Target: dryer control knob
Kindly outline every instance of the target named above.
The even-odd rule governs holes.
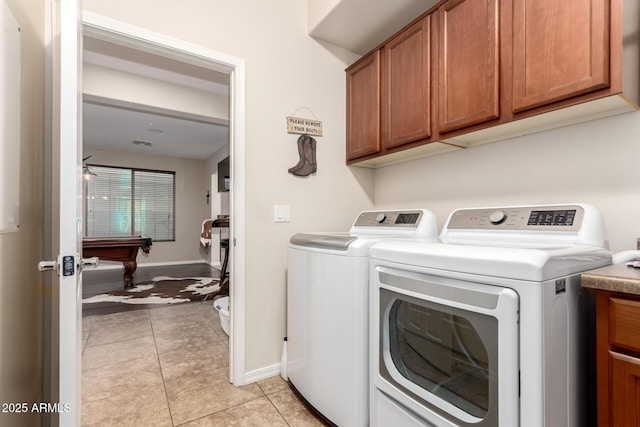
[[[376,216],[376,220],[379,224],[380,223],[384,222],[386,218],[386,214],[382,213],[380,213]]]
[[[497,225],[503,223],[507,218],[507,214],[502,211],[495,211],[490,214],[489,219],[492,224]]]

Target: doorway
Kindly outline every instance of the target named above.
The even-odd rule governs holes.
[[[94,14],[85,12],[83,16],[83,36],[121,46],[134,50],[225,74],[229,76],[229,149],[231,160],[231,174],[232,178],[229,205],[229,212],[231,220],[230,237],[230,249],[231,259],[229,267],[232,283],[230,287],[231,313],[231,325],[229,349],[229,379],[235,386],[246,385],[244,362],[244,250],[245,243],[244,222],[245,189],[244,174],[245,132],[244,92],[245,84],[245,63],[242,59],[207,49],[140,28]]]

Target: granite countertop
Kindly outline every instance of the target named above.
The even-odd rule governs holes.
[[[581,274],[581,283],[583,287],[598,290],[602,290],[632,294],[636,295],[640,295],[640,268],[629,267],[624,264],[617,264],[588,271]]]

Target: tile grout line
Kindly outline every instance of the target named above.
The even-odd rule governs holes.
[[[280,410],[273,402],[269,397],[269,395],[265,393],[265,397],[274,408],[276,411],[281,417],[284,422],[287,426],[291,427],[291,425],[288,421],[286,417],[284,415]],[[278,392],[280,391],[277,391],[277,392],[269,393],[272,395]]]
[[[93,322],[88,331],[86,341],[85,339],[83,345],[82,343],[81,360],[82,360],[82,356],[83,356],[90,338],[91,337],[91,333],[93,329]],[[81,363],[81,369],[80,369],[82,372],[82,361]]]
[[[156,339],[153,326],[153,322],[151,319],[152,316],[149,313],[151,324],[152,334],[154,341],[154,345],[156,349],[156,353],[160,367],[161,374],[163,382],[163,386],[165,390],[165,396],[169,410],[171,419],[171,423],[173,427],[176,427],[187,424],[200,419],[203,419],[210,416],[224,411],[231,408],[225,408],[218,411],[207,414],[195,419],[186,421],[180,424],[176,425],[173,418],[173,414],[171,410],[171,405],[168,398],[168,394],[165,380],[162,368],[162,364],[160,364],[159,355],[159,351],[157,347]],[[223,342],[221,338],[212,326],[211,328],[213,332],[218,338],[220,342]],[[234,406],[240,406],[240,404]]]
[[[264,390],[262,388],[259,383],[255,383],[262,392],[264,396],[263,396],[275,410],[282,419],[285,424],[290,427],[291,427],[291,425],[287,420],[287,419],[284,415],[273,402],[269,396],[280,392],[285,389],[273,391],[270,393],[268,393]]]
[[[155,333],[152,319],[148,309],[147,308],[147,313],[149,317],[150,324],[154,345],[156,356],[158,363],[162,380],[163,389],[164,389],[165,398],[169,412],[170,419],[171,425],[175,427],[175,423],[173,418],[173,414],[171,409],[171,405],[168,398],[168,393],[161,362],[160,363],[159,351],[157,345]]]

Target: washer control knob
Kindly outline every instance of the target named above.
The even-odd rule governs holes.
[[[387,217],[385,213],[379,213],[376,217],[376,221],[379,223],[383,223]]]
[[[489,219],[492,224],[497,225],[503,223],[507,218],[507,214],[502,211],[497,210],[499,211],[494,211],[490,214]]]

